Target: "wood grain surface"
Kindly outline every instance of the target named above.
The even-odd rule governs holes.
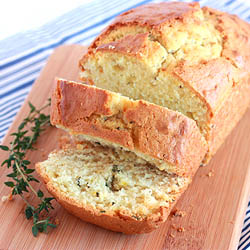
[[[187,213],[184,217],[170,216],[167,222],[161,227],[150,234],[130,236],[105,230],[93,225],[84,222],[67,213],[61,206],[55,203],[55,210],[52,214],[60,220],[59,227],[48,234],[40,234],[36,239],[32,235],[31,230],[32,222],[25,219],[24,212],[25,205],[19,197],[15,197],[13,201],[1,203],[0,208],[0,249],[86,249],[90,250],[107,249],[148,249],[152,250],[161,249],[181,250],[188,249],[196,250],[200,249],[209,250],[219,250],[236,249],[238,242],[249,196],[250,178],[250,109],[246,114],[207,167],[200,168],[189,188],[178,202],[176,208]],[[29,95],[4,139],[3,144],[8,145],[11,139],[10,135],[17,127],[29,111],[28,100],[32,102],[36,107],[41,107],[49,97],[54,81],[55,76],[63,77],[69,80],[78,80],[78,61],[84,52],[84,47],[77,45],[58,47],[49,59],[47,64],[34,84]],[[57,141],[62,132],[54,128],[49,128],[40,138],[36,146],[39,150],[30,152],[26,157],[34,163],[46,159],[49,152],[57,147]],[[6,174],[10,171],[1,167],[0,188],[1,196],[8,195],[11,191],[2,183],[7,181]],[[0,157],[1,163],[8,155],[1,150]],[[45,189],[43,184],[39,184],[35,187],[41,186],[41,190]],[[184,232],[179,232],[178,228],[183,228]],[[30,200],[35,199],[31,195]]]

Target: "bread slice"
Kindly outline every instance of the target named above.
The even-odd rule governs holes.
[[[51,115],[51,123],[54,125],[67,131],[79,141],[88,140],[92,142],[96,142],[116,148],[121,148],[124,150],[130,151],[162,170],[185,176],[193,176],[199,166],[207,151],[207,145],[196,124],[193,120],[177,112],[143,101],[134,101],[128,98],[112,92],[95,87],[61,79],[57,79],[55,89],[52,96]]]
[[[191,181],[191,177],[182,177],[160,171],[143,159],[133,153],[117,148],[104,147],[85,142],[72,147],[51,153],[46,161],[36,164],[36,169],[43,179],[49,191],[66,210],[85,221],[92,223],[110,230],[131,234],[147,233],[155,229],[165,221],[175,203]]]
[[[120,93],[136,100],[141,99],[178,111],[195,120],[208,143],[209,149],[206,160],[210,159],[242,116],[250,102],[250,76],[249,72],[250,64],[250,25],[237,17],[205,7],[201,9],[198,3],[170,2],[144,5],[128,11],[122,14],[96,38],[80,62],[81,71],[80,75],[82,80],[92,82],[97,86],[105,89]]]

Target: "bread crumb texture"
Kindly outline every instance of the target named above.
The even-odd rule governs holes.
[[[58,79],[53,94],[51,110],[51,124],[63,129],[70,133],[78,141],[84,140],[98,142],[103,145],[113,147],[123,147],[126,151],[131,151],[160,169],[175,173],[179,175],[187,175],[191,176],[194,174],[207,151],[207,147],[206,143],[194,121],[180,113],[168,109],[145,101],[134,101],[119,94],[98,88],[94,86]]]
[[[46,161],[39,164],[39,171],[49,185],[52,186],[54,191],[78,206],[91,208],[94,211],[111,215],[115,215],[118,211],[138,220],[145,219],[153,214],[161,217],[160,207],[170,208],[174,202],[189,182],[189,178],[180,177],[160,171],[150,165],[144,160],[138,157],[133,153],[92,144],[87,143],[73,149],[69,148],[51,153]]]
[[[188,63],[184,66],[198,64],[202,61],[219,58],[222,50],[222,38],[212,23],[210,19],[206,18],[199,6],[180,3],[161,3],[160,5],[156,4],[152,4],[137,8],[123,14],[99,37],[96,40],[92,46],[91,53],[82,60],[83,71],[82,78],[92,79],[96,85],[108,89],[121,93],[134,99],[144,99],[159,105],[170,107],[171,109],[181,111],[186,115],[197,120],[202,129],[206,129],[204,123],[207,119],[207,107],[201,99],[177,77],[176,70],[183,71],[184,64],[180,63],[184,60]],[[175,12],[175,16],[171,16],[171,11]],[[157,14],[161,14],[160,18]],[[163,17],[165,13],[165,20]]]
[[[211,154],[215,152],[241,116],[249,102],[246,96],[239,96],[238,92],[249,92],[249,73],[250,62],[249,49],[250,25],[235,16],[208,8],[200,8],[198,3],[171,2],[143,5],[122,14],[98,36],[80,62],[82,71],[80,75],[82,80],[92,82],[99,87],[120,93],[136,100],[141,99],[178,111],[195,120],[201,131],[209,143]],[[230,103],[242,102],[241,109],[237,111],[233,106],[227,110],[225,107],[229,106],[228,101],[230,95],[235,96]],[[230,120],[233,125],[228,129],[218,121],[223,115]],[[245,85],[239,90],[234,88],[238,85]],[[215,133],[220,135],[216,141],[213,137]]]

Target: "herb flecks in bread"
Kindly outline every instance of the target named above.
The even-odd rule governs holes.
[[[47,161],[37,164],[37,168],[46,183],[48,189],[68,211],[84,220],[114,231],[129,233],[143,233],[152,231],[165,221],[174,204],[187,187],[200,164],[204,165],[216,151],[242,116],[249,104],[250,32],[249,25],[235,16],[207,8],[202,8],[196,3],[182,3],[173,2],[145,5],[126,12],[121,15],[96,38],[80,62],[82,80],[98,87],[58,79],[53,94],[51,120],[52,124],[69,132],[77,143],[81,143],[63,150],[52,153]],[[179,232],[184,232],[184,228],[174,228]],[[113,92],[118,92],[133,99],[130,99]],[[202,162],[206,153],[206,159]]]
[[[213,155],[239,120],[249,104],[249,72],[250,62],[249,49],[250,25],[233,15],[217,11],[206,7],[200,8],[198,3],[189,3],[173,2],[144,5],[128,11],[122,14],[96,38],[80,62],[81,71],[80,76],[85,81],[90,81],[99,87],[120,93],[134,99],[143,99],[151,102],[180,112],[196,121],[209,146],[206,162]]]
[[[51,115],[51,122],[52,124],[69,132],[78,141],[86,140],[117,148],[121,147],[125,150],[133,152],[161,170],[172,172],[180,175],[193,176],[199,166],[207,151],[207,145],[196,124],[193,120],[179,113],[142,100],[136,101],[112,92],[95,87],[61,79],[57,79],[55,89],[53,93]]]
[[[112,230],[128,233],[139,233],[148,232],[159,226],[165,220],[173,205],[190,182],[190,178],[182,177],[167,173],[159,170],[131,152],[92,144],[88,142],[81,144],[83,149],[69,148],[51,153],[46,161],[37,164],[36,168],[45,181],[49,191],[53,194],[62,205],[72,213],[76,215],[75,207],[82,209],[82,213],[77,214],[80,218],[105,227]],[[103,225],[101,215],[109,216],[109,223]],[[139,226],[130,228],[130,223],[134,224],[136,220]],[[92,221],[91,212],[97,219]],[[123,218],[127,217],[127,222]],[[119,221],[120,225],[116,225]],[[162,210],[165,210],[164,215]]]

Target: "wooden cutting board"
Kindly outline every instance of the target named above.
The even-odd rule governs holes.
[[[0,204],[0,249],[86,249],[90,250],[107,249],[158,249],[180,250],[189,249],[219,250],[236,249],[238,242],[249,196],[250,178],[250,109],[245,115],[208,166],[200,168],[189,188],[178,202],[176,207],[187,214],[183,217],[170,216],[167,222],[157,230],[149,234],[130,236],[108,231],[82,221],[67,213],[60,205],[56,204],[54,214],[60,221],[59,227],[48,234],[40,234],[36,239],[32,235],[31,230],[32,222],[25,219],[24,212],[25,205],[22,200],[17,197],[13,200]],[[79,45],[58,47],[49,59],[47,64],[34,84],[29,95],[4,139],[3,144],[8,145],[11,139],[10,134],[17,129],[18,125],[28,113],[28,101],[32,102],[36,107],[41,107],[49,97],[54,81],[54,76],[63,77],[70,80],[78,80],[78,61],[86,49]],[[50,151],[57,147],[57,140],[62,133],[59,129],[49,128],[40,138],[36,146],[39,150],[28,153],[28,158],[33,162],[44,160]],[[1,196],[9,194],[10,190],[2,183],[8,180],[6,174],[10,171],[1,167],[0,188]],[[8,156],[1,150],[0,163]],[[179,232],[177,228],[183,228],[184,232]],[[46,189],[39,183],[36,187],[40,185],[42,190]]]

